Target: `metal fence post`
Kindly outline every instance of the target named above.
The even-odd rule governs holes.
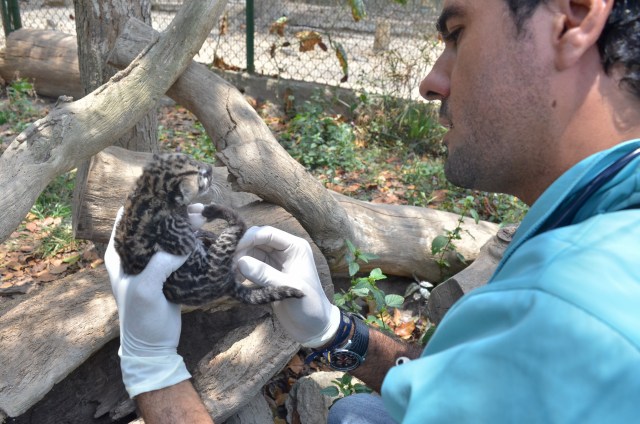
[[[255,30],[254,13],[254,0],[246,0],[246,57],[247,69],[246,69],[248,73],[255,73],[254,56],[254,34]]]
[[[10,32],[14,31],[22,27],[19,9],[18,0],[0,0],[0,5],[2,16],[2,20],[5,36],[8,36]]]

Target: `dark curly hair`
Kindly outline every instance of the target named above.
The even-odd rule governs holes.
[[[609,73],[614,65],[621,64],[624,69],[624,75],[621,80],[621,86],[640,99],[640,0],[615,0],[612,12],[600,37],[597,42],[601,59],[605,72]],[[525,23],[532,15],[538,6],[547,0],[505,0],[510,10],[518,31],[521,32]]]

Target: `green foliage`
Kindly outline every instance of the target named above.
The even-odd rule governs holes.
[[[463,208],[460,212],[456,227],[452,230],[445,230],[445,234],[435,237],[432,242],[431,249],[432,254],[436,257],[436,261],[443,277],[450,265],[445,256],[451,252],[463,263],[466,263],[464,256],[458,251],[454,243],[455,240],[461,240],[462,225],[467,214],[471,216],[477,224],[480,218],[477,212],[473,207],[474,203],[474,197],[468,196],[464,199]]]
[[[339,400],[341,395],[344,397],[354,394],[363,393],[372,393],[373,390],[362,384],[353,382],[353,377],[349,374],[345,373],[342,377],[332,380],[333,386],[326,387],[321,390],[322,394],[335,399],[333,400],[332,405],[338,400]]]
[[[54,256],[61,251],[74,244],[75,241],[71,224],[72,206],[73,192],[75,184],[75,170],[59,176],[50,183],[40,195],[32,207],[30,211],[38,220],[44,220],[47,218],[61,218],[61,223],[52,225],[48,229],[48,233],[42,238],[41,243],[37,248],[35,253],[41,258],[45,258]]]
[[[280,136],[280,141],[292,157],[309,169],[324,168],[340,168],[348,171],[365,167],[358,157],[355,144],[355,136],[352,126],[344,122],[344,118],[339,115],[329,115],[324,111],[323,102],[316,92],[310,101],[305,101],[300,110],[289,122],[288,130]]]
[[[473,197],[474,206],[473,208],[481,219],[491,222],[508,224],[520,222],[528,210],[527,206],[514,196],[463,189],[455,186],[446,179],[444,172],[444,159],[440,157],[406,161],[402,171],[402,179],[408,188],[407,198],[410,204],[416,206],[429,206],[436,207],[441,210],[457,213],[461,210],[460,205],[468,201],[469,196]]]
[[[378,144],[386,146],[394,146],[401,145],[406,149],[416,154],[427,154],[440,157],[445,151],[441,143],[441,139],[445,131],[438,121],[437,110],[430,104],[422,102],[417,102],[386,95],[376,95],[363,93],[358,96],[358,102],[352,106],[355,116],[355,124],[366,133],[367,144]]]
[[[334,296],[334,302],[339,308],[353,313],[360,314],[363,312],[363,305],[367,306],[367,317],[365,322],[376,325],[383,330],[392,331],[382,318],[388,312],[390,308],[398,308],[402,306],[405,300],[403,296],[393,294],[387,295],[377,286],[377,282],[387,278],[379,268],[372,269],[367,277],[355,277],[360,268],[358,261],[368,263],[370,259],[375,259],[374,255],[366,254],[352,244],[348,239],[346,243],[348,250],[346,258],[349,268],[349,274],[351,278],[350,288],[347,292],[337,293]]]
[[[67,219],[60,224],[52,227],[50,232],[42,240],[36,251],[37,255],[43,258],[52,257],[67,248],[74,243],[73,231],[69,220]]]
[[[183,131],[178,129],[166,128],[160,124],[158,127],[158,140],[160,144],[166,145],[172,149],[190,155],[195,159],[207,163],[214,163],[216,160],[216,149],[214,144],[199,121],[195,121],[193,127],[188,131]]]
[[[44,219],[48,217],[58,217],[66,219],[71,217],[71,209],[73,194],[75,183],[75,170],[64,174],[60,175],[51,182],[40,195],[32,207],[30,212],[35,215],[38,219]]]
[[[23,79],[17,79],[6,87],[7,102],[2,104],[0,111],[0,125],[8,123],[12,124],[12,130],[16,132],[21,132],[29,125],[31,118],[37,115],[37,111],[33,106],[33,102],[36,96],[33,84]]]

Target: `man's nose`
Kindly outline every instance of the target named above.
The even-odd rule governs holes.
[[[450,93],[450,73],[448,61],[443,53],[436,61],[432,69],[420,84],[419,89],[421,96],[428,100],[442,100],[447,98]]]

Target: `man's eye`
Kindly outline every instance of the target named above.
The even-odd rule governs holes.
[[[462,28],[458,28],[454,30],[453,31],[446,34],[442,37],[445,42],[445,43],[449,44],[449,43],[453,44],[454,48],[458,44],[458,40],[462,31]]]

